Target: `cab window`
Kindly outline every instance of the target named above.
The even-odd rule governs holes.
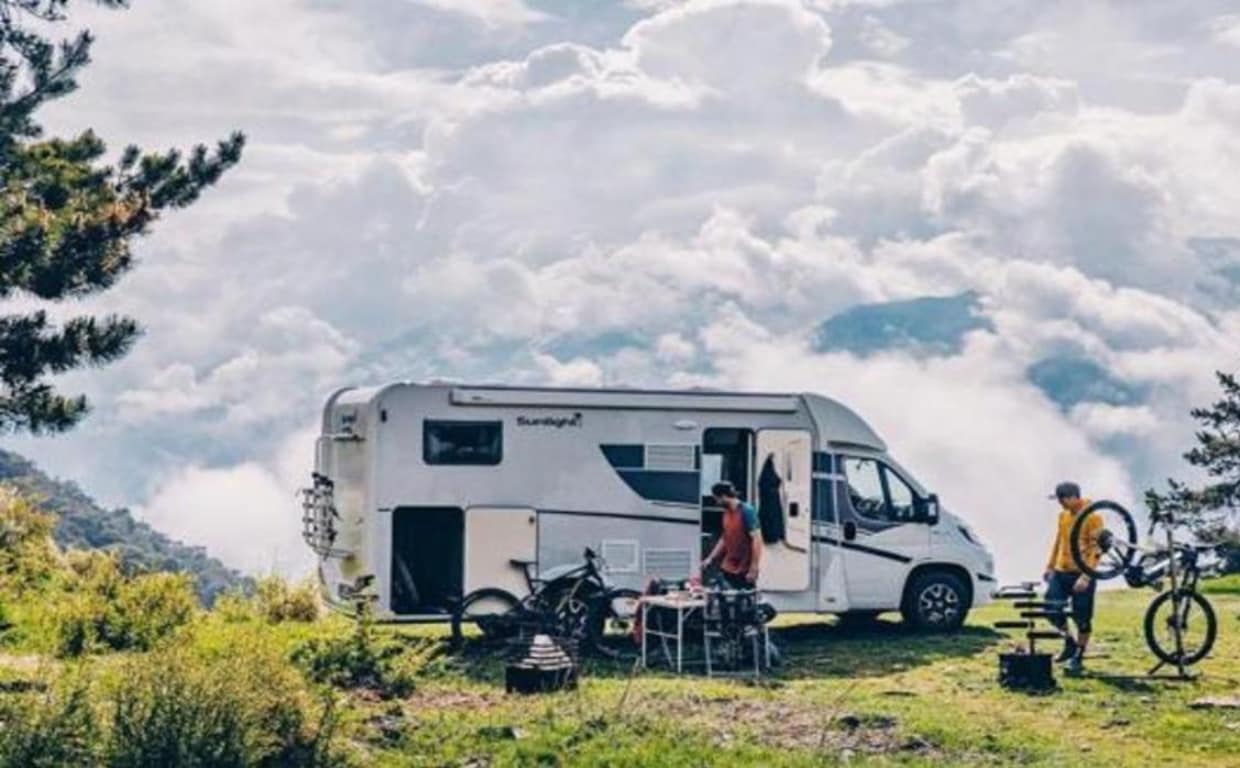
[[[862,516],[873,519],[887,519],[887,506],[879,464],[872,459],[849,457],[845,457],[842,462],[849,496],[853,509]]]
[[[909,485],[895,472],[885,465],[873,459],[856,457],[844,457],[842,464],[852,508],[861,516],[873,520],[892,522],[913,522],[917,515],[917,495]]]
[[[891,520],[905,522],[912,521],[916,515],[915,494],[905,481],[888,467],[882,466],[882,473],[886,483],[889,512]]]

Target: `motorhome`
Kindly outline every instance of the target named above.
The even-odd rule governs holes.
[[[380,387],[343,389],[331,395],[323,408],[312,486],[304,492],[304,537],[319,556],[318,573],[328,602],[347,607],[363,585],[375,596],[379,618],[395,621],[443,620],[463,594],[481,587],[500,587],[520,595],[526,591],[522,561],[541,573],[578,562],[586,545],[602,554],[614,585],[641,589],[652,579],[682,579],[697,575],[702,555],[720,532],[720,513],[708,491],[716,481],[729,480],[758,511],[764,551],[758,586],[766,600],[781,611],[834,613],[857,619],[895,610],[922,627],[957,627],[971,607],[987,603],[995,583],[993,558],[964,520],[943,509],[937,497],[892,457],[884,440],[852,410],[834,399],[814,394],[547,388],[402,382]]]

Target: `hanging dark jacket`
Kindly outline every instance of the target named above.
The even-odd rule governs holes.
[[[764,543],[771,544],[783,541],[785,534],[785,522],[782,491],[783,481],[776,467],[774,454],[769,454],[764,462],[758,478],[758,499],[759,521]]]

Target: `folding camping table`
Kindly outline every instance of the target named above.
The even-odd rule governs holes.
[[[641,668],[648,668],[648,650],[649,638],[653,637],[658,638],[668,662],[672,663],[671,653],[668,647],[668,640],[673,641],[676,647],[674,668],[677,674],[683,673],[685,633],[686,620],[692,613],[704,611],[706,604],[706,595],[685,593],[671,593],[663,595],[650,595],[641,597],[639,602],[641,613]],[[675,632],[662,628],[653,629],[649,620],[649,610],[651,606],[675,612]]]

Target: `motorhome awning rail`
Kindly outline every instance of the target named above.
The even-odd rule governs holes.
[[[600,409],[681,410],[793,413],[798,409],[799,397],[795,395],[756,395],[729,393],[695,392],[664,392],[612,390],[556,390],[492,388],[460,388],[451,390],[451,402],[458,405]]]

